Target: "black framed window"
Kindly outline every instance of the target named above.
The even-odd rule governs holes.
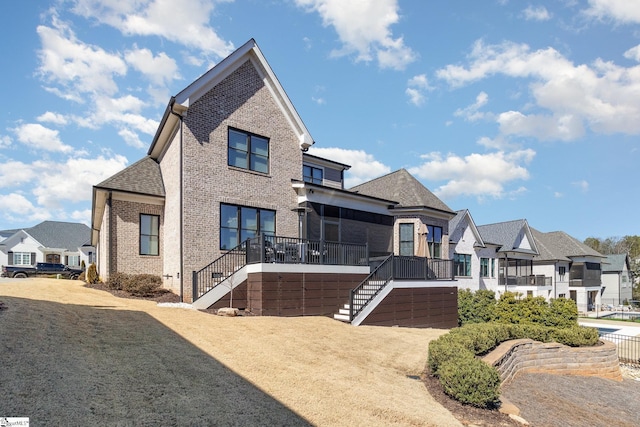
[[[310,166],[307,165],[303,165],[303,180],[310,183],[322,185],[323,183],[323,169]]]
[[[399,223],[399,233],[400,237],[399,242],[399,250],[400,256],[414,256],[414,223]]]
[[[140,255],[159,255],[159,221],[160,219],[159,215],[140,214]]]
[[[276,212],[272,210],[248,207],[226,204],[221,204],[220,250],[230,250],[236,247],[241,243],[248,239],[256,237],[260,234],[270,235],[275,236]]]
[[[481,258],[480,261],[480,277],[490,277],[490,268],[489,270],[490,263],[490,259],[488,258]]]
[[[443,231],[442,227],[427,225],[428,230],[427,241],[430,255],[434,258],[441,258],[442,239]]]
[[[269,139],[246,132],[230,128],[228,131],[228,165],[240,168],[263,173],[269,173]]]
[[[460,254],[454,253],[454,272],[455,276],[462,276],[471,277],[471,255],[467,254]]]

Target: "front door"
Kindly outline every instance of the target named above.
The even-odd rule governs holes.
[[[47,253],[45,262],[50,263],[60,263],[60,255],[58,254],[48,254]]]

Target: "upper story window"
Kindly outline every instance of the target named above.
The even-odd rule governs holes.
[[[462,276],[471,277],[471,255],[467,254],[460,254],[454,253],[454,272],[455,276]]]
[[[230,250],[236,247],[241,243],[260,234],[275,236],[276,212],[271,210],[240,206],[235,205],[221,204],[220,250]]]
[[[160,219],[159,215],[140,214],[140,255],[159,255],[159,225]]]
[[[427,241],[429,249],[429,254],[434,258],[441,258],[442,241],[442,237],[443,231],[442,227],[428,225]]]
[[[263,173],[269,173],[269,140],[263,137],[235,129],[228,129],[228,165],[240,168]]]
[[[323,185],[323,169],[306,165],[303,165],[303,180],[308,183]]]
[[[400,223],[399,226],[399,231],[400,237],[399,242],[400,244],[399,248],[399,252],[400,256],[414,256],[414,223]]]

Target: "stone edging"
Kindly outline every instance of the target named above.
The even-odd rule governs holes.
[[[488,354],[483,357],[484,361],[498,370],[503,383],[507,382],[520,372],[530,372],[571,375],[594,376],[620,381],[622,378],[615,344],[608,341],[600,341],[600,345],[587,347],[571,347],[557,343],[544,343],[527,339],[505,341]]]

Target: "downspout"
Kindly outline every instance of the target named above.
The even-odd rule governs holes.
[[[112,273],[112,269],[113,243],[114,238],[113,235],[113,222],[112,195],[112,191],[110,191],[107,200],[107,204],[109,208],[109,218],[108,225],[109,241],[109,245],[107,261],[107,270],[109,277]]]
[[[184,243],[184,226],[183,211],[184,201],[183,168],[183,116],[173,111],[173,107],[175,103],[175,98],[172,98],[169,112],[179,118],[180,123],[179,132],[180,133],[179,140],[179,180],[180,184],[179,221],[179,226],[180,234],[179,245],[180,263],[179,270],[180,290],[179,294],[180,298],[180,302],[184,302],[184,255],[183,251]]]

